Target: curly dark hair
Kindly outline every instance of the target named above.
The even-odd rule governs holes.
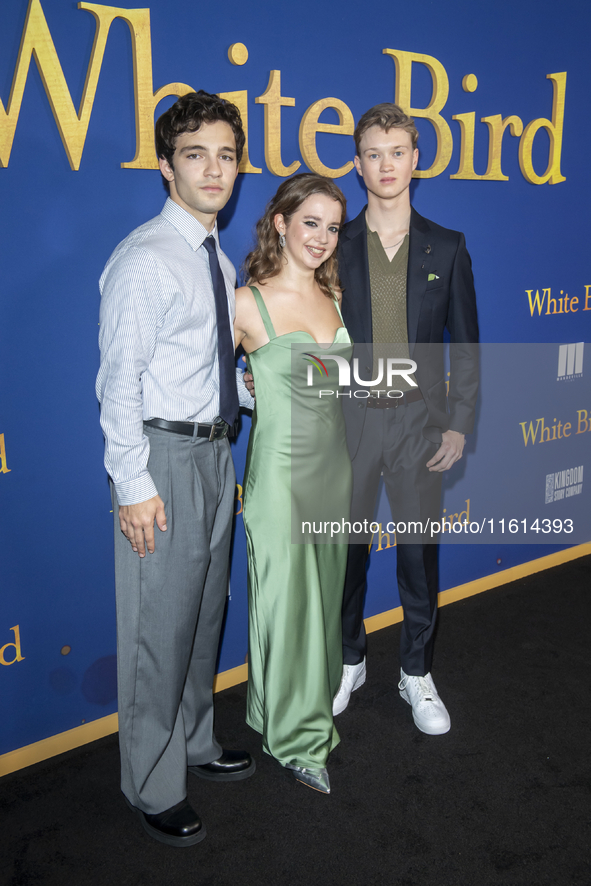
[[[364,113],[357,124],[354,134],[356,153],[359,157],[361,139],[367,130],[373,126],[377,126],[387,132],[394,128],[402,129],[408,132],[411,137],[413,151],[416,147],[419,134],[413,119],[406,114],[399,106],[393,103],[383,103],[375,106]]]
[[[158,118],[155,128],[156,151],[159,158],[163,158],[173,167],[173,159],[177,138],[185,132],[196,132],[205,124],[219,121],[227,123],[231,128],[235,137],[237,166],[241,160],[245,143],[245,136],[238,108],[230,102],[200,89],[182,96],[165,112]]]
[[[248,254],[244,262],[243,270],[249,284],[262,282],[279,274],[283,265],[282,249],[279,244],[279,234],[274,223],[275,215],[282,214],[287,227],[291,218],[307,198],[315,194],[322,194],[339,203],[341,208],[341,226],[346,217],[346,200],[342,192],[331,179],[314,173],[302,173],[285,180],[267,205],[265,212],[256,225],[257,242],[254,249]],[[336,249],[330,257],[315,270],[315,279],[323,293],[330,298],[334,297],[334,291],[341,288],[338,273]]]

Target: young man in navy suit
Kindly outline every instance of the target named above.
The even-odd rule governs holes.
[[[366,351],[365,379],[376,379],[377,352],[415,360],[417,368],[410,384],[400,377],[394,384],[354,391],[343,402],[354,480],[351,521],[372,520],[382,475],[395,522],[436,520],[440,509],[441,474],[462,457],[465,435],[472,430],[478,383],[475,347],[479,335],[471,263],[463,235],[430,222],[411,208],[409,186],[418,161],[417,132],[414,122],[395,104],[385,103],[371,108],[360,120],[355,131],[355,166],[367,189],[368,206],[343,228],[339,249],[339,269],[343,290],[342,317],[354,341],[374,346]],[[437,544],[426,536],[397,532],[397,579],[403,611],[400,694],[411,706],[415,723],[425,734],[441,734],[450,730],[450,717],[435,688],[431,674],[438,587]],[[351,693],[366,681],[366,642],[363,618],[368,550],[367,538],[350,544],[343,604],[343,678],[333,706],[335,715],[346,709]],[[451,372],[447,397],[442,353],[445,327],[449,332]]]

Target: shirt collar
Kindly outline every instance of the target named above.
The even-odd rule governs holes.
[[[201,247],[207,236],[213,236],[216,241],[217,246],[219,247],[219,238],[217,226],[217,219],[212,231],[208,232],[204,226],[195,218],[169,197],[168,197],[162,210],[161,214],[181,235],[192,249],[196,251]]]

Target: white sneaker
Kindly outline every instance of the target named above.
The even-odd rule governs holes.
[[[438,694],[430,673],[423,676],[409,676],[401,669],[401,680],[398,687],[402,698],[411,705],[414,722],[421,732],[431,735],[443,734],[449,731],[451,724],[449,714]]]
[[[366,679],[366,658],[364,657],[363,661],[357,665],[344,665],[341,682],[338,691],[333,700],[333,716],[336,716],[344,711],[349,703],[351,693],[364,684]]]

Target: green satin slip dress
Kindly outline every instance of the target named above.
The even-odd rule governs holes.
[[[329,753],[339,740],[332,718],[332,702],[340,683],[342,671],[341,606],[347,554],[346,534],[338,544],[292,543],[291,523],[305,513],[305,519],[330,501],[330,512],[348,520],[351,494],[351,469],[340,402],[336,396],[319,398],[319,388],[338,390],[337,362],[323,359],[332,353],[350,359],[353,347],[345,326],[338,328],[332,344],[324,349],[306,332],[294,332],[277,336],[259,290],[251,287],[270,341],[248,356],[248,366],[254,377],[256,404],[248,447],[243,494],[243,512],[248,554],[249,643],[249,673],[246,722],[263,736],[263,749],[281,763],[313,768],[324,768]],[[325,374],[308,370],[311,362],[305,357],[321,358]],[[313,373],[315,378],[312,388],[307,385]]]

